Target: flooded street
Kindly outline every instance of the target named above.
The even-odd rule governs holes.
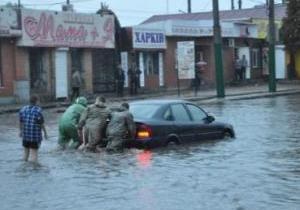
[[[0,164],[1,210],[37,210],[43,209],[56,210],[60,209],[69,210],[87,209],[92,210],[141,210],[147,210],[234,209],[240,210],[245,209],[300,209],[300,98],[298,94],[294,96],[237,101],[228,101],[216,104],[205,104],[201,107],[215,115],[217,120],[231,123],[235,129],[237,137],[232,139],[204,142],[147,151],[131,149],[121,154],[95,154],[64,151],[55,151],[57,140],[57,120],[60,115],[54,110],[45,110],[46,123],[50,138],[44,141],[39,152],[39,166],[23,162],[21,141],[18,136],[17,119],[17,114],[0,115]]]

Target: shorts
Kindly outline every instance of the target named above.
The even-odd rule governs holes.
[[[23,147],[33,149],[39,149],[40,145],[41,144],[37,142],[25,141],[23,139]]]

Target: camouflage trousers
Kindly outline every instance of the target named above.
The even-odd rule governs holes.
[[[109,136],[107,139],[106,151],[113,152],[122,152],[124,148],[124,143],[126,139],[125,139],[120,136]]]

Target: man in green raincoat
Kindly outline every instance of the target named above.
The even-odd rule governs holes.
[[[63,114],[59,121],[59,138],[58,142],[59,146],[63,149],[70,148],[74,149],[78,147],[81,143],[79,134],[78,133],[78,128],[77,128],[80,117],[82,113],[86,108],[87,104],[87,99],[84,97],[78,97],[75,102],[74,104],[73,104],[69,107],[67,109]]]

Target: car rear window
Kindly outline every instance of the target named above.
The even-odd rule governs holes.
[[[139,118],[148,119],[152,117],[159,108],[161,106],[157,104],[131,104],[130,107],[130,112],[133,114],[134,118]]]

